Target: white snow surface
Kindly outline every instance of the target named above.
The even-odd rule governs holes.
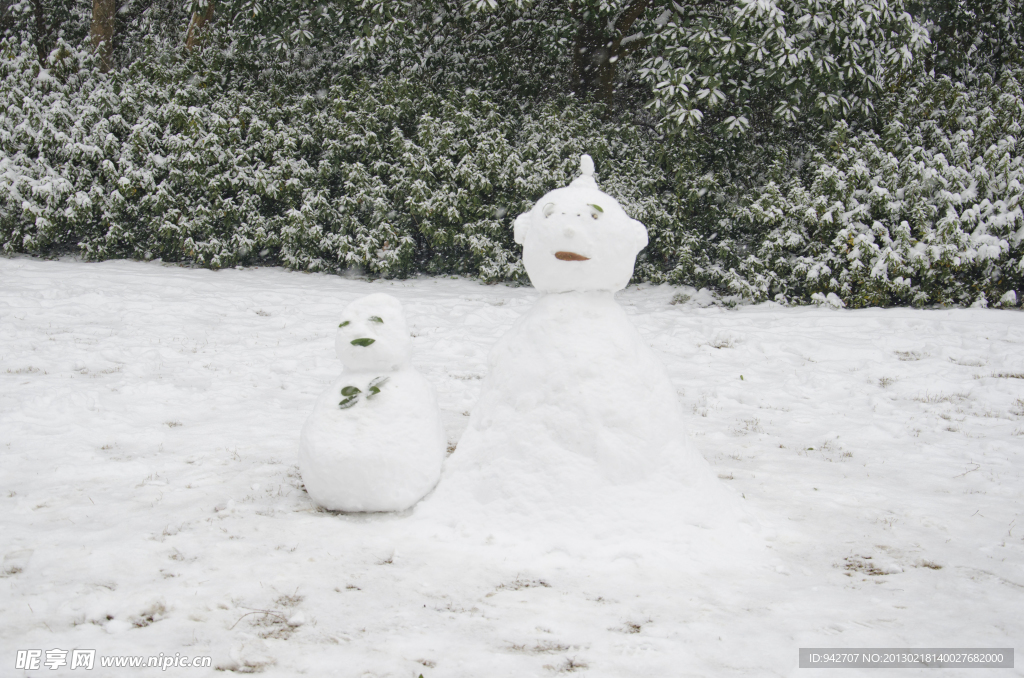
[[[304,488],[318,505],[331,510],[354,512],[399,511],[410,508],[438,484],[447,444],[433,385],[410,365],[412,347],[400,302],[391,295],[376,293],[354,300],[341,313],[335,340],[335,351],[345,370],[321,395],[302,429],[298,457]]]
[[[333,343],[341,309],[359,296],[382,291],[401,299],[412,336],[413,366],[435,385],[450,448],[463,436],[495,343],[537,301],[537,290],[438,278],[375,282],[273,269],[207,271],[136,262],[85,263],[0,258],[0,556],[0,658],[10,676],[17,649],[93,648],[101,655],[210,654],[217,668],[276,676],[548,676],[562,671],[598,676],[832,675],[797,668],[798,647],[1013,647],[1024,635],[1024,547],[1021,444],[1024,436],[1024,313],[1002,310],[835,309],[830,307],[708,306],[706,292],[678,305],[680,288],[631,286],[615,298],[664,366],[681,402],[684,435],[758,527],[757,538],[744,542],[706,530],[707,553],[685,552],[689,537],[656,496],[637,534],[604,533],[581,511],[570,522],[585,528],[563,538],[564,516],[506,514],[469,505],[456,517],[444,482],[414,509],[400,514],[340,514],[319,509],[300,487],[297,434],[319,395],[338,375]],[[872,676],[934,675],[930,670],[875,670]],[[214,669],[170,669],[167,675],[226,675]],[[984,670],[942,670],[944,676],[979,676]],[[64,667],[24,675],[78,675]],[[599,505],[594,520],[613,515]],[[654,542],[657,533],[684,535]],[[458,469],[458,451],[445,464]]]

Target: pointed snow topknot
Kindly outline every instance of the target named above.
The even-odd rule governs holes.
[[[588,154],[582,154],[580,160],[581,175],[571,182],[569,186],[579,187],[583,187],[597,191],[601,190],[597,186],[594,176],[595,168],[593,160]]]
[[[595,166],[593,160],[589,154],[581,154],[580,164],[581,172],[584,176],[590,176],[592,177],[595,172]]]

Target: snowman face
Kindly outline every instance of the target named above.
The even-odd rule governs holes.
[[[381,371],[396,370],[409,364],[412,348],[400,303],[390,295],[378,293],[363,297],[351,303],[344,311],[340,319],[335,343],[336,353],[348,371],[374,370]]]
[[[570,186],[550,192],[537,202],[533,209],[517,218],[515,225],[515,238],[523,247],[523,261],[534,287],[545,292],[592,291],[598,290],[616,291],[625,287],[632,275],[636,255],[648,242],[646,229],[638,221],[631,219],[611,196],[597,190],[592,181],[577,181]]]

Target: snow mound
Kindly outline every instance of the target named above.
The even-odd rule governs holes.
[[[753,520],[739,498],[721,485],[704,459],[688,445],[681,427],[676,392],[657,359],[609,292],[578,292],[543,296],[497,344],[490,355],[490,372],[468,428],[448,462],[440,488],[416,513],[453,526],[461,535],[479,535],[502,545],[503,558],[516,553],[523,563],[557,555],[586,559],[599,568],[624,560],[632,565],[683,567],[700,571],[739,563],[752,564],[762,546]]]

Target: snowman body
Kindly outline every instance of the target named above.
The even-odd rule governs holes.
[[[399,302],[386,294],[374,294],[357,300],[346,308],[336,336],[336,351],[346,370],[321,394],[302,429],[299,452],[300,469],[306,490],[317,504],[331,510],[351,512],[402,511],[412,506],[437,485],[447,444],[433,386],[410,365],[411,345]]]

